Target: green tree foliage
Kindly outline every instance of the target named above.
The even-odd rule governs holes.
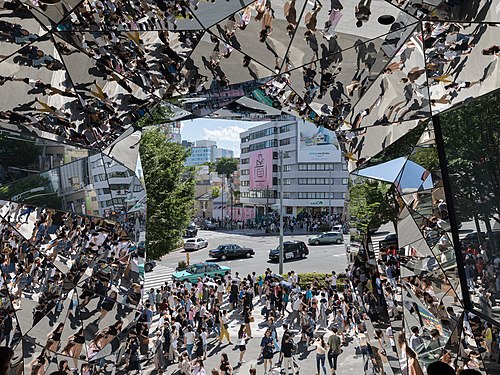
[[[148,126],[157,125],[163,123],[168,122],[171,117],[172,117],[173,113],[170,108],[170,107],[162,105],[157,105],[151,110],[149,114],[147,114],[137,121],[133,126],[138,129]]]
[[[239,162],[239,159],[235,158],[227,158],[223,157],[216,161],[215,168],[216,172],[220,175],[223,175],[229,178],[231,174],[235,172],[237,170]]]
[[[432,147],[417,147],[409,159],[420,165],[430,172],[434,172],[438,170],[439,166],[439,159],[436,147],[430,146]]]
[[[500,92],[495,94],[480,98],[464,106],[441,115],[441,123],[450,177],[451,187],[458,219],[462,221],[467,221],[476,216],[486,221],[493,219],[500,223],[500,111]]]
[[[390,222],[397,224],[398,209],[397,204],[394,199],[389,199],[390,202],[395,202],[394,207],[390,204],[386,203],[386,198],[392,196],[393,192],[390,188],[391,185],[380,181],[364,178],[357,178],[351,186],[349,192],[349,202],[351,215],[355,216],[355,224],[358,230],[365,233],[377,229],[383,224]]]
[[[147,194],[147,256],[156,259],[175,249],[184,233],[193,213],[195,183],[194,168],[184,166],[189,151],[177,143],[168,142],[166,135],[158,129],[152,129],[144,132],[141,139],[140,151]]]
[[[213,186],[211,190],[211,195],[213,199],[214,199],[220,196],[221,188],[218,186]]]
[[[38,162],[38,156],[42,147],[36,145],[33,141],[8,138],[4,136],[0,136],[0,164],[5,168],[12,167],[12,166],[21,168],[30,166],[33,164]]]

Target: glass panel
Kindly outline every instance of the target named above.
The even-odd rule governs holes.
[[[496,306],[497,291],[495,277],[496,264],[493,262],[500,248],[499,236],[497,236],[499,206],[498,187],[500,165],[497,148],[500,138],[498,119],[498,107],[500,103],[500,95],[496,93],[481,98],[440,116],[451,186],[451,192],[458,228],[452,228],[460,242],[455,245],[462,250],[465,267],[465,277],[471,300],[475,308],[488,318],[500,319]]]

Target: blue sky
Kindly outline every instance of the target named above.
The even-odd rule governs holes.
[[[218,147],[229,149],[235,151],[235,156],[239,156],[240,152],[240,147],[239,134],[249,128],[264,123],[262,122],[243,121],[214,119],[201,118],[181,122],[181,135],[183,140],[193,141],[205,139],[216,141]]]

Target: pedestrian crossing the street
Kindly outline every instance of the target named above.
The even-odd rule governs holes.
[[[166,281],[171,281],[172,275],[175,271],[175,269],[171,267],[162,265],[160,264],[155,267],[152,271],[145,274],[144,289],[144,294],[147,299],[147,292],[152,288],[157,289],[164,285]]]

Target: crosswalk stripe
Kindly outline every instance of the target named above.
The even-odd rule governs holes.
[[[157,265],[152,272],[145,273],[144,290],[144,295],[147,300],[147,294],[151,288],[155,289],[155,290],[164,285],[165,281],[171,281],[172,275],[175,271],[175,269],[171,267],[161,265]]]

